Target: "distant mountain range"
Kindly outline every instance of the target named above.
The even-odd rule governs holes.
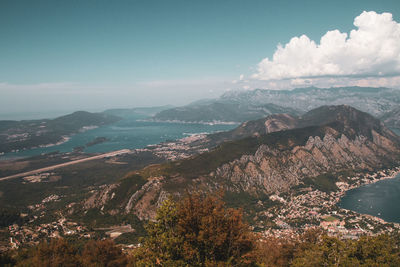
[[[230,121],[241,122],[261,118],[272,114],[285,113],[296,115],[304,113],[312,109],[325,105],[339,105],[346,104],[373,115],[379,117],[392,110],[399,107],[400,103],[400,90],[396,89],[364,87],[346,87],[322,88],[311,87],[307,88],[300,88],[292,90],[272,90],[258,89],[250,91],[239,91],[227,92],[218,99],[195,102],[186,106],[169,109],[160,112],[153,117],[154,120],[169,121],[173,120],[177,121],[194,122]]]
[[[11,121],[4,120],[0,122],[0,152],[9,152],[16,150],[27,149],[40,146],[47,146],[61,142],[63,142],[70,135],[89,129],[93,127],[97,127],[115,122],[121,119],[119,117],[102,113],[92,113],[84,111],[78,111],[71,114],[52,119],[33,120]]]
[[[296,115],[300,112],[289,107],[284,107],[270,103],[267,103],[256,105],[249,103],[241,103],[234,101],[224,101],[216,100],[209,103],[195,103],[187,106],[174,108],[165,110],[158,113],[153,117],[154,120],[159,121],[170,121],[193,122],[213,123],[214,122],[241,122],[255,119],[278,113],[286,113]]]
[[[207,137],[206,146],[217,145],[213,150],[183,160],[149,166],[138,172],[130,174],[119,182],[94,193],[87,201],[84,206],[88,208],[97,208],[110,214],[134,212],[139,218],[153,218],[157,206],[169,195],[182,195],[187,190],[199,190],[207,192],[221,189],[238,194],[242,192],[258,197],[276,192],[285,192],[294,186],[306,183],[310,186],[329,191],[336,187],[334,178],[326,179],[327,175],[342,173],[349,171],[369,171],[390,167],[398,164],[400,157],[400,139],[377,119],[368,114],[346,105],[324,106],[310,111],[299,117],[288,115],[275,115],[259,120],[245,123],[227,134],[214,134]]]
[[[110,109],[109,109],[103,112],[103,113],[120,117],[128,117],[136,115],[140,115],[145,117],[152,116],[156,115],[156,114],[165,110],[174,108],[174,106],[170,105],[166,105],[162,106],[148,107],[128,108]]]
[[[297,119],[299,115],[303,114],[312,109],[322,105],[339,104],[351,105],[362,111],[367,112],[382,120],[388,127],[400,129],[400,90],[385,88],[353,87],[341,87],[325,89],[312,87],[290,90],[265,90],[259,89],[251,91],[229,92],[216,99],[210,99],[200,100],[183,107],[163,106],[126,109],[112,109],[99,113],[92,113],[81,111],[54,119],[15,121],[0,121],[0,153],[55,144],[63,141],[68,136],[77,132],[86,126],[99,126],[115,122],[123,117],[129,117],[137,119],[148,119],[156,121],[188,122],[197,123],[240,123],[247,122],[246,127],[242,126],[232,131],[215,135],[208,145],[214,145],[227,140],[237,140],[243,136],[260,135],[270,132],[275,129],[281,129],[299,127]],[[261,119],[269,117],[268,125],[264,126],[251,120]],[[267,117],[275,114],[281,114],[277,116]]]
[[[380,118],[388,127],[393,128],[400,129],[400,106],[382,115]]]

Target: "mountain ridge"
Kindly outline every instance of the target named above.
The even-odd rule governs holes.
[[[387,126],[391,128],[400,129],[400,106],[382,115],[380,118]]]
[[[272,114],[287,113],[294,115],[302,114],[320,106],[327,105],[337,105],[346,104],[373,115],[379,117],[397,107],[400,102],[400,90],[381,87],[343,87],[321,88],[314,87],[298,88],[291,90],[280,90],[256,89],[249,91],[230,91],[225,93],[217,99],[212,100],[198,101],[186,106],[168,109],[156,114],[153,119],[161,121],[173,120],[186,122],[213,121],[218,121],[229,122],[227,121],[241,122],[258,119]],[[224,112],[220,112],[221,109],[212,108],[216,105],[224,106]],[[264,107],[264,112],[260,112]],[[249,114],[244,117],[243,114]]]
[[[157,121],[171,121],[194,122],[241,122],[255,119],[277,113],[290,113],[296,115],[300,114],[297,110],[290,108],[285,108],[271,103],[267,103],[259,105],[243,104],[234,102],[218,101],[211,102],[207,101],[206,104],[202,102],[181,107],[177,107],[172,109],[168,109],[160,112],[151,118]]]
[[[146,181],[140,190],[131,191],[118,198],[122,200],[117,206],[108,206],[107,201],[101,202],[104,210],[122,210],[127,213],[134,212],[139,218],[148,219],[154,216],[156,208],[169,195],[178,196],[184,194],[185,190],[214,191],[220,189],[230,192],[242,192],[256,196],[286,191],[295,186],[323,175],[351,170],[368,171],[390,167],[400,163],[400,139],[377,119],[370,115],[348,106],[327,106],[311,111],[295,121],[293,128],[252,136],[247,136],[235,141],[227,141],[218,145],[211,151],[196,155],[188,159],[147,167],[140,171],[126,176],[124,180],[133,183]],[[94,193],[104,199],[110,199],[112,195],[118,195],[120,188],[118,184],[106,191]],[[330,181],[333,188],[336,181]]]

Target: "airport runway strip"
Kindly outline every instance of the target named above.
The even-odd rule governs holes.
[[[84,162],[103,158],[111,157],[123,154],[126,154],[131,152],[132,151],[128,149],[125,149],[121,150],[110,152],[103,154],[91,157],[81,159],[63,163],[38,169],[30,171],[12,175],[0,178],[0,182],[1,181],[23,177],[44,172],[67,166]]]

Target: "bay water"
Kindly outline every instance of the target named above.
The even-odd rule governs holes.
[[[389,222],[395,222],[400,223],[400,173],[395,178],[391,179],[382,180],[373,184],[363,186],[347,191],[338,204],[342,208],[352,210],[359,213],[372,215]]]
[[[149,145],[182,138],[193,134],[206,133],[231,130],[238,125],[213,124],[215,125],[203,124],[174,123],[142,121],[146,117],[137,115],[126,116],[121,120],[113,124],[104,126],[73,135],[67,142],[54,146],[29,149],[17,152],[7,153],[0,156],[0,160],[27,157],[59,151],[60,152],[71,152],[75,147],[84,146],[98,137],[106,137],[108,141],[85,148],[84,152],[93,153],[101,153],[123,149],[127,148],[132,149],[143,148]],[[355,211],[359,213],[367,214],[379,217],[389,222],[396,222],[400,223],[400,174],[394,178],[381,181],[350,190],[343,196],[338,205],[343,208]],[[399,135],[399,130],[393,130]]]
[[[147,147],[147,145],[156,144],[170,140],[176,140],[193,134],[206,133],[211,133],[221,131],[226,131],[234,128],[238,125],[214,124],[200,124],[178,123],[160,122],[142,121],[146,117],[139,115],[124,116],[123,119],[113,124],[104,126],[73,135],[67,142],[61,144],[48,147],[42,147],[24,150],[16,152],[6,153],[0,156],[0,160],[34,156],[46,153],[57,152],[71,152],[75,147],[84,146],[98,137],[105,137],[109,141],[84,148],[84,152],[93,153],[108,152],[123,149],[134,149]]]

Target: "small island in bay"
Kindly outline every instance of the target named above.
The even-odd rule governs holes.
[[[87,143],[86,142],[86,147],[90,147],[98,144],[100,144],[108,141],[111,140],[105,137],[96,137],[95,139]]]

